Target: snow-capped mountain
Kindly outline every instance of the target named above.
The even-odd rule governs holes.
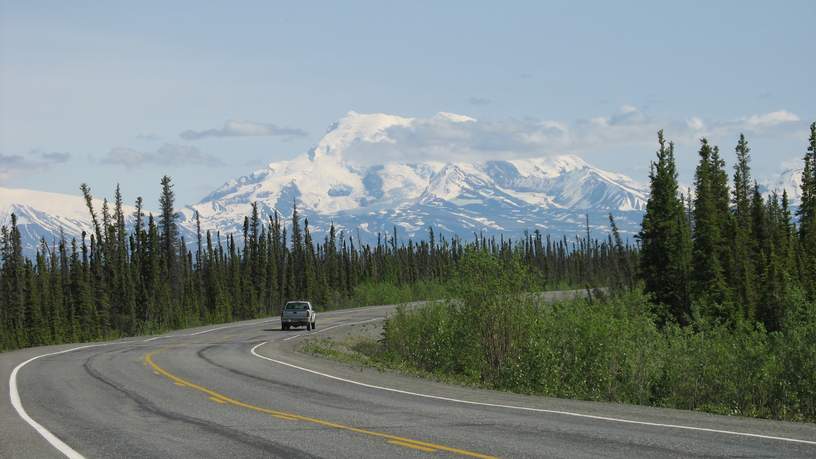
[[[12,213],[16,214],[18,227],[26,247],[36,246],[41,237],[48,235],[58,235],[61,229],[68,237],[80,235],[82,231],[90,231],[91,225],[89,216],[83,197],[22,189],[0,188],[0,225],[9,225]]]
[[[764,193],[776,192],[781,198],[783,191],[787,191],[789,199],[792,205],[797,205],[801,202],[803,168],[791,168],[783,171],[771,179],[765,180],[761,183],[760,187]]]
[[[416,119],[382,114],[358,114],[352,112],[332,126],[325,136],[308,152],[290,160],[270,163],[267,167],[227,183],[194,205],[180,211],[182,231],[193,232],[193,214],[199,211],[203,228],[239,233],[251,202],[257,202],[265,218],[276,210],[288,218],[295,202],[318,234],[331,223],[370,241],[379,233],[391,232],[395,225],[403,237],[423,237],[430,225],[439,232],[454,233],[468,237],[475,232],[517,234],[524,230],[573,234],[584,229],[586,211],[590,214],[590,224],[606,229],[606,212],[614,211],[623,230],[636,230],[645,201],[644,189],[626,177],[595,168],[576,156],[561,156],[501,161],[443,163],[431,161],[408,163],[387,162],[383,164],[361,166],[347,159],[348,150],[365,145],[373,156],[383,146],[400,148],[391,134],[394,128],[411,128]],[[12,212],[16,214],[27,252],[32,253],[43,237],[50,242],[59,237],[61,230],[69,239],[91,231],[90,217],[81,196],[16,189],[0,188],[0,224],[7,224]],[[451,123],[470,123],[473,118],[441,112],[436,118]],[[101,210],[102,201],[96,201],[96,208]]]
[[[30,255],[34,253],[44,237],[49,245],[60,238],[61,231],[68,241],[73,238],[80,238],[83,231],[89,234],[93,233],[93,225],[84,199],[80,194],[76,195],[0,187],[0,226],[9,226],[12,212],[17,218],[17,224],[21,234],[22,244],[26,253]],[[97,214],[101,212],[103,200],[94,198],[94,207]],[[124,210],[129,215],[135,210],[131,207],[125,205]]]
[[[189,238],[195,230],[194,215],[199,212],[203,229],[239,234],[252,202],[257,202],[263,218],[269,218],[276,210],[287,219],[295,202],[315,234],[323,233],[332,222],[342,231],[366,241],[375,241],[379,232],[390,234],[396,226],[400,238],[424,238],[430,226],[438,233],[456,234],[469,239],[474,233],[501,234],[515,238],[525,231],[538,231],[558,236],[584,234],[587,214],[593,234],[601,237],[608,229],[608,213],[614,214],[621,232],[630,236],[639,230],[648,189],[624,175],[602,170],[573,155],[546,156],[522,159],[442,162],[436,161],[395,162],[359,161],[360,151],[372,158],[389,157],[385,152],[400,151],[402,138],[395,131],[415,128],[418,119],[382,114],[351,113],[332,125],[323,138],[309,151],[290,160],[270,163],[267,167],[226,183],[196,204],[182,208],[179,213],[182,233]],[[26,252],[32,255],[43,237],[48,243],[58,239],[61,230],[69,240],[93,229],[82,196],[0,187],[0,225],[8,225],[12,211],[16,214]],[[801,197],[801,168],[788,170],[761,182],[764,192],[787,190],[794,207]],[[472,123],[473,118],[449,113],[441,113],[432,118],[447,123]],[[103,202],[95,199],[95,207],[99,212]],[[127,207],[126,211],[130,216],[134,209]]]
[[[348,231],[353,231],[368,239],[397,227],[402,236],[422,238],[430,225],[441,231],[469,237],[475,232],[505,233],[511,236],[527,230],[571,235],[584,229],[586,212],[590,214],[590,224],[606,230],[607,214],[613,211],[625,233],[636,231],[646,199],[645,187],[622,175],[598,169],[576,156],[566,155],[524,159],[469,162],[445,162],[428,161],[360,166],[346,159],[348,149],[364,147],[375,155],[379,147],[400,148],[391,134],[393,128],[410,128],[415,119],[383,114],[359,114],[352,112],[332,126],[326,135],[308,152],[291,160],[270,163],[267,168],[228,182],[198,203],[183,210],[183,225],[191,228],[195,211],[199,212],[203,228],[231,232],[239,231],[252,201],[257,203],[265,217],[277,210],[288,217],[295,202],[314,230],[320,233],[331,222]],[[436,116],[453,123],[469,123],[474,119],[442,112]]]

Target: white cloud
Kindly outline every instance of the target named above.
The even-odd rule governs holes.
[[[639,111],[637,107],[630,105],[623,105],[621,108],[621,112],[625,114],[630,113],[637,112]]]
[[[776,111],[760,115],[753,115],[746,118],[744,122],[747,127],[754,128],[761,128],[775,126],[779,124],[797,122],[801,119],[796,115],[785,110]]]
[[[756,136],[773,136],[787,131],[779,131],[789,125],[794,126],[799,119],[795,114],[783,110],[759,115],[746,116],[724,121],[704,119],[694,115],[684,120],[654,117],[631,105],[624,105],[614,113],[575,121],[571,123],[556,120],[512,119],[497,121],[477,120],[466,116],[443,113],[423,118],[414,118],[409,122],[387,128],[383,137],[359,141],[349,146],[344,153],[345,158],[355,163],[374,164],[388,161],[459,160],[487,160],[499,157],[516,158],[568,153],[600,152],[619,147],[630,147],[650,152],[655,144],[657,131],[664,128],[667,138],[681,145],[696,145],[700,137],[708,137],[715,142],[735,140],[741,131]]]
[[[280,127],[274,124],[256,122],[240,120],[227,120],[223,127],[203,130],[199,131],[191,130],[186,130],[179,134],[182,139],[189,140],[197,140],[210,137],[239,137],[262,136],[302,137],[308,135],[305,131],[295,128]]]
[[[695,116],[691,118],[687,121],[687,125],[691,130],[696,131],[700,131],[704,129],[705,127],[705,123],[700,118]]]
[[[800,118],[795,114],[785,110],[779,110],[772,112],[741,117],[729,120],[704,120],[696,116],[689,119],[686,124],[690,132],[684,133],[680,131],[680,136],[685,136],[683,141],[688,141],[687,135],[691,135],[695,139],[702,137],[707,137],[715,139],[727,137],[736,137],[740,132],[750,136],[764,136],[781,134],[790,135],[792,130],[801,127]]]
[[[403,123],[386,128],[384,136],[371,136],[365,140],[351,143],[343,153],[345,159],[357,164],[374,164],[392,161],[462,160],[491,159],[498,157],[520,157],[547,154],[570,144],[570,127],[565,123],[551,120],[513,119],[498,121],[482,121],[466,116],[442,112],[431,117],[411,119],[409,123]]]

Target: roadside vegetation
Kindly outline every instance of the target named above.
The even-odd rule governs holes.
[[[610,235],[601,241],[587,237],[553,239],[536,232],[516,240],[476,235],[469,241],[439,237],[430,228],[426,240],[401,242],[396,235],[381,235],[376,245],[364,243],[332,227],[323,241],[313,241],[308,222],[295,211],[285,224],[278,214],[263,222],[256,203],[250,208],[240,245],[234,236],[198,230],[191,244],[178,234],[171,180],[163,177],[159,217],[143,216],[139,199],[133,230],[126,229],[119,190],[111,211],[106,204],[98,214],[86,185],[82,188],[96,227],[91,235],[80,240],[44,241],[34,260],[23,257],[16,221],[0,230],[0,349],[115,337],[275,314],[286,299],[309,298],[323,309],[449,298],[418,308],[402,308],[385,322],[382,338],[351,343],[311,342],[308,350],[336,358],[399,369],[484,387],[561,397],[633,403],[790,420],[816,420],[816,126],[814,122],[804,160],[801,203],[794,212],[786,194],[764,196],[751,176],[749,143],[740,136],[732,184],[717,147],[702,139],[693,192],[679,191],[673,145],[659,133],[659,150],[650,172],[651,190],[637,245],[622,240],[610,214]],[[593,293],[591,298],[546,305],[534,292],[577,287]]]
[[[240,236],[199,229],[190,242],[179,233],[171,179],[163,177],[159,216],[143,215],[141,198],[137,200],[132,229],[127,224],[118,187],[110,209],[106,201],[101,210],[93,207],[89,188],[81,186],[95,226],[93,233],[76,240],[43,241],[34,259],[25,258],[14,214],[9,227],[0,227],[0,351],[38,345],[105,339],[274,315],[289,299],[309,299],[321,310],[380,304],[390,304],[450,297],[452,275],[467,250],[476,249],[503,259],[521,254],[523,262],[537,273],[528,289],[541,290],[590,285],[605,285],[615,276],[613,257],[637,258],[634,245],[616,246],[610,240],[552,239],[536,231],[517,241],[475,234],[471,241],[436,235],[431,227],[423,241],[399,241],[396,233],[380,235],[376,244],[368,244],[332,226],[323,240],[313,240],[308,220],[301,217],[296,207],[286,222],[278,213],[263,221],[256,203],[251,206]]]
[[[386,321],[381,339],[361,338],[346,342],[320,340],[308,342],[305,351],[344,361],[391,369],[450,382],[516,392],[586,400],[607,401],[707,411],[713,413],[816,422],[816,303],[808,302],[800,292],[792,292],[786,299],[788,310],[783,329],[769,333],[761,323],[727,323],[700,317],[683,326],[675,322],[663,323],[649,298],[639,290],[570,301],[548,304],[536,300],[535,296],[514,294],[514,278],[524,277],[526,269],[520,262],[504,266],[491,256],[473,251],[463,263],[463,281],[472,271],[490,273],[500,268],[509,279],[491,284],[466,282],[460,286],[461,300],[434,302],[420,308],[401,308]]]
[[[706,411],[714,413],[816,422],[816,127],[814,123],[806,155],[798,225],[794,223],[786,195],[764,198],[751,180],[748,145],[743,136],[738,142],[733,191],[729,189],[727,176],[717,148],[702,140],[693,198],[684,197],[678,190],[673,148],[660,133],[660,147],[651,174],[651,193],[640,238],[640,255],[635,265],[625,253],[612,223],[612,248],[621,248],[621,257],[610,256],[609,294],[548,305],[528,293],[536,275],[520,254],[505,259],[477,250],[469,250],[456,267],[455,300],[431,303],[420,309],[401,308],[386,321],[381,339],[341,343],[326,340],[310,342],[305,350],[330,357],[490,388],[558,397],[630,403]]]

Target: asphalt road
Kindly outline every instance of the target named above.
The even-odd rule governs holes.
[[[319,329],[282,332],[277,318],[173,332],[159,337],[131,338],[39,358],[17,367],[32,357],[73,349],[80,345],[44,347],[0,354],[1,385],[5,395],[0,402],[0,458],[93,457],[349,457],[416,457],[429,456],[492,457],[816,457],[816,425],[719,416],[684,411],[534,397],[446,385],[391,373],[353,367],[293,352],[296,343],[313,335],[347,334],[377,324],[394,307],[382,306],[318,314]],[[15,379],[21,407],[30,422],[24,419],[13,404]]]

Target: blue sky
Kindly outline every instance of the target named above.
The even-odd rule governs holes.
[[[521,152],[508,147],[507,156],[577,153],[595,164],[645,181],[659,126],[678,143],[683,181],[690,182],[695,159],[695,138],[706,134],[731,157],[737,133],[745,130],[752,145],[757,175],[769,175],[804,153],[807,123],[816,120],[816,60],[813,55],[816,2],[552,2],[12,2],[0,0],[0,186],[75,193],[82,180],[102,195],[120,182],[129,201],[139,194],[154,203],[162,173],[174,176],[179,204],[193,203],[228,179],[245,174],[269,161],[288,158],[308,150],[332,123],[350,110],[427,117],[444,110],[474,117],[494,131],[516,133],[546,125],[563,127],[565,135]]]

